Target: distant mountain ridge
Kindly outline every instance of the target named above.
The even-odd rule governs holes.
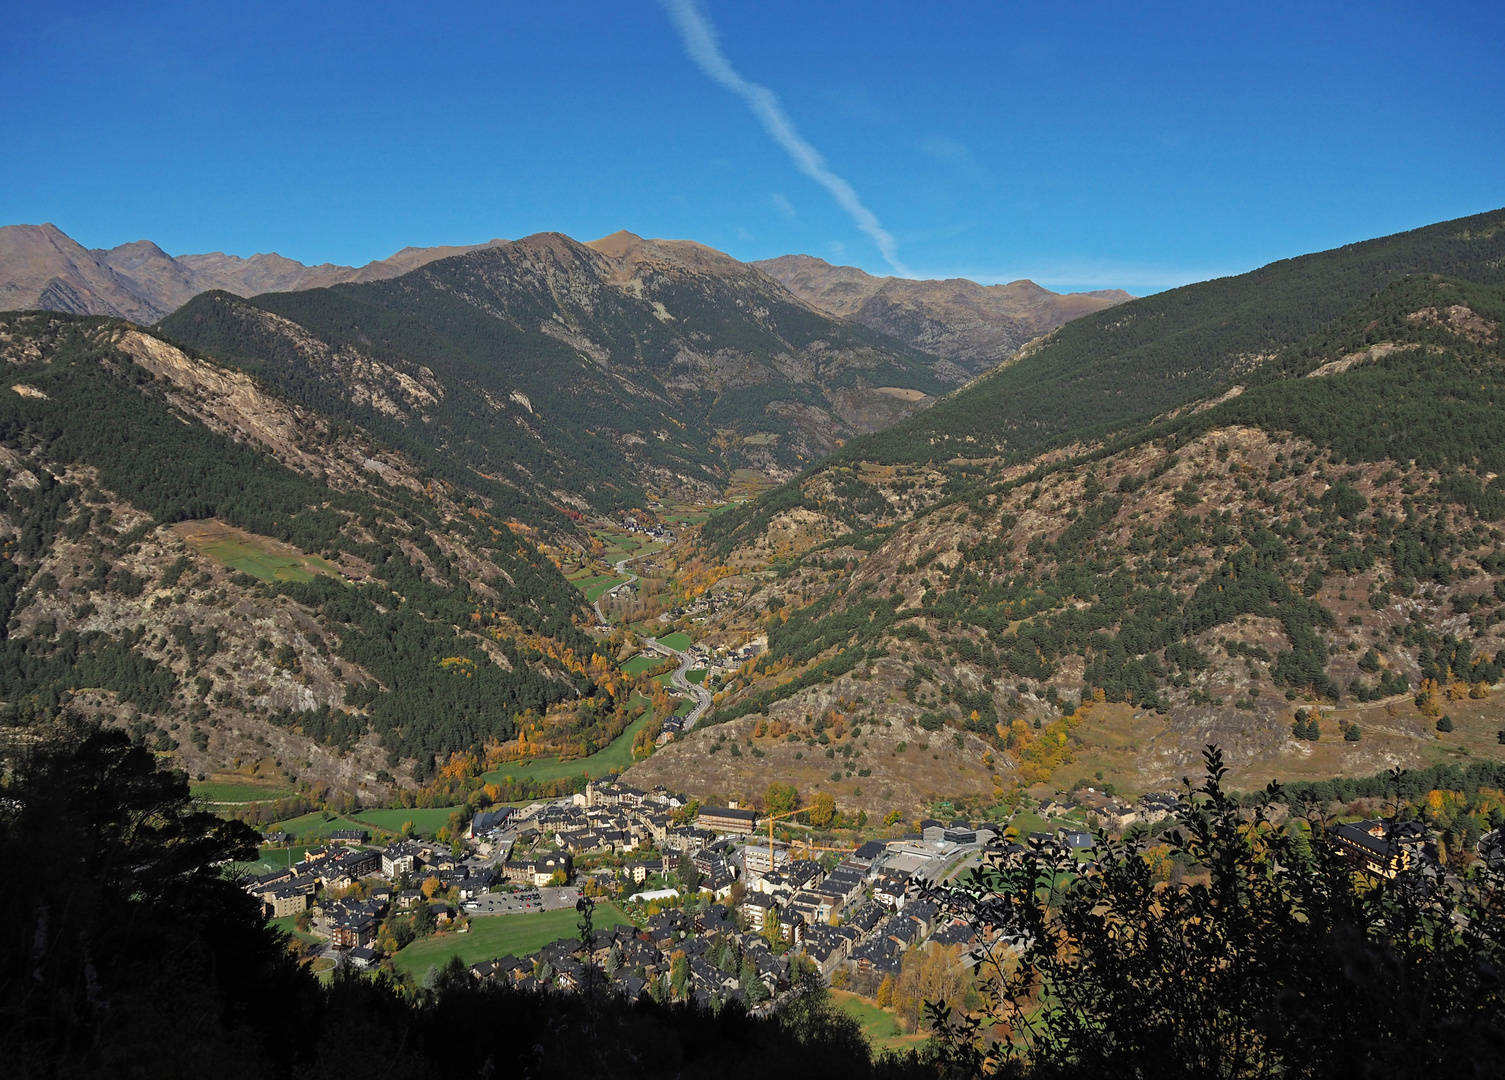
[[[1026,279],[988,287],[964,278],[921,280],[874,276],[852,266],[836,266],[809,255],[788,255],[752,263],[818,310],[880,331],[959,365],[971,377],[1012,356],[1023,344],[1072,320],[1135,298],[1121,289],[1059,295]]]
[[[692,240],[647,240],[622,231],[585,245],[622,265],[626,283],[638,266],[708,274],[749,284],[771,277],[813,311],[878,331],[943,359],[935,374],[956,386],[1009,357],[1023,344],[1072,320],[1133,298],[1121,290],[1059,295],[1026,280],[988,287],[967,279],[921,281],[875,277],[855,267],[835,266],[805,254],[746,263]],[[52,224],[0,226],[0,311],[37,309],[121,317],[146,325],[170,315],[199,293],[217,289],[241,297],[392,279],[438,260],[508,243],[500,238],[474,245],[405,248],[384,259],[356,267],[328,263],[310,266],[271,252],[245,258],[218,252],[172,256],[150,241],[141,240],[108,249],[86,249]]]
[[[147,325],[164,317],[201,292],[217,289],[241,296],[321,287],[348,282],[364,282],[396,277],[436,260],[503,243],[496,239],[479,245],[404,248],[386,259],[374,261],[358,268],[333,264],[310,266],[271,252],[245,258],[220,252],[171,256],[150,240],[140,240],[108,249],[86,249],[49,222],[41,225],[12,225],[0,227],[0,310],[38,309],[119,317]]]
[[[620,232],[585,245],[559,233],[543,233],[426,265],[397,279],[241,297],[218,291],[201,294],[158,325],[174,341],[254,373],[306,405],[365,426],[461,485],[477,473],[582,511],[642,506],[644,486],[713,498],[744,468],[779,481],[793,475],[852,436],[881,429],[912,413],[955,385],[944,362],[876,331],[816,311],[757,268],[691,241],[651,240]]]

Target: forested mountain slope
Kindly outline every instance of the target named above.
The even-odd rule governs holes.
[[[932,369],[939,361],[874,332],[828,318],[801,303],[765,274],[700,245],[615,235],[588,247],[559,234],[543,234],[431,264],[395,280],[241,299],[217,292],[200,296],[161,324],[163,333],[203,353],[254,372],[297,400],[368,427],[434,469],[465,469],[584,510],[640,506],[644,484],[703,496],[721,492],[735,468],[754,468],[784,478],[836,447],[843,437],[885,426],[948,387]]]
[[[890,717],[938,734],[949,728],[989,741],[1001,756],[995,782],[1091,779],[1093,768],[1135,790],[1178,778],[1207,741],[1221,743],[1247,783],[1280,776],[1360,775],[1471,754],[1500,755],[1501,712],[1493,692],[1505,661],[1505,435],[1499,416],[1505,400],[1505,288],[1427,276],[1398,280],[1266,363],[1241,395],[1202,404],[1071,456],[1055,453],[1011,466],[832,465],[767,497],[739,523],[707,525],[701,537],[735,562],[775,566],[778,583],[756,599],[770,613],[767,650],[754,669],[726,689],[713,718],[747,727],[760,716],[793,722],[838,711],[852,724]]]
[[[789,255],[753,263],[817,309],[888,334],[955,363],[970,375],[980,374],[1013,354],[1028,341],[1073,320],[1133,298],[1121,289],[1060,295],[1026,280],[988,286],[966,279],[921,280],[872,276],[853,266],[835,266],[809,255]]]
[[[104,715],[160,750],[174,750],[192,772],[272,756],[289,779],[346,793],[389,791],[400,778],[426,779],[439,756],[515,736],[517,715],[578,700],[577,729],[587,734],[599,723],[603,743],[620,730],[623,703],[597,684],[610,668],[576,624],[588,618],[580,597],[509,510],[517,506],[548,514],[513,490],[513,504],[499,506],[483,492],[445,483],[367,431],[294,402],[246,373],[198,358],[117,320],[41,313],[0,314],[0,463],[6,473],[0,491],[0,723],[37,723],[64,709]]]
[[[1141,298],[1067,323],[1045,340],[914,419],[843,449],[844,459],[912,463],[999,454],[1015,461],[1051,446],[1107,433],[1165,412],[1182,403],[1239,383],[1283,348],[1311,334],[1388,283],[1410,274],[1434,273],[1482,283],[1505,282],[1505,210],[1498,210],[1274,263],[1246,274],[1200,283]]]

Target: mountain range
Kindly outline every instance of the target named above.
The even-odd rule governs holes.
[[[242,297],[394,278],[434,261],[506,243],[498,238],[474,245],[409,247],[358,268],[326,263],[311,267],[271,252],[242,258],[220,252],[171,256],[148,239],[106,249],[87,249],[50,224],[0,226],[0,310],[38,309],[118,316],[146,325],[171,313],[201,291],[220,290]],[[1131,298],[1120,290],[1062,295],[1025,281],[986,287],[964,279],[928,281],[873,277],[854,267],[835,267],[811,256],[794,255],[748,264],[771,276],[815,310],[877,330],[960,365],[948,381],[956,382],[1001,359],[1029,339],[1076,317]],[[726,268],[731,258],[691,241],[648,241],[662,252],[700,250],[699,266]],[[620,248],[625,232],[592,243],[602,253]]]
[[[50,224],[0,226],[0,310],[40,309],[121,317],[142,324],[155,322],[203,291],[217,289],[244,296],[265,292],[321,287],[346,282],[379,280],[403,274],[431,261],[502,243],[497,239],[481,245],[405,248],[391,256],[357,268],[327,264],[308,266],[276,254],[258,254],[245,258],[219,252],[172,257],[151,241],[141,240],[106,249],[87,249]]]
[[[1051,327],[1078,300],[1045,298],[1022,346],[972,380],[989,346],[976,321],[918,347],[928,324],[872,326],[909,301],[983,308],[1020,286],[893,282],[799,258],[752,266],[695,243],[616,234],[587,244],[550,232],[431,259],[397,276],[259,293],[209,289],[146,328],[119,315],[34,311],[0,315],[0,538],[0,722],[19,727],[71,710],[104,717],[198,773],[273,760],[284,780],[375,801],[432,781],[447,757],[539,739],[541,718],[588,754],[620,737],[658,686],[617,666],[632,647],[621,629],[605,635],[565,572],[604,573],[592,528],[662,500],[715,501],[749,474],[777,487],[708,519],[673,562],[638,572],[714,613],[690,628],[714,643],[766,638],[762,656],[718,682],[709,724],[635,766],[635,780],[746,799],[787,778],[868,810],[923,809],[941,796],[991,801],[1017,784],[1115,783],[1126,792],[1173,781],[1207,741],[1223,743],[1241,783],[1270,772],[1314,778],[1495,753],[1505,587],[1501,326],[1505,318],[1505,211],[1494,211],[1117,304]],[[837,761],[812,749],[836,720],[865,732]]]
[[[1505,669],[1505,430],[1498,417],[1505,394],[1505,210],[1275,263],[1252,273],[1136,300],[1068,324],[917,416],[847,446],[791,482],[707,523],[699,535],[711,558],[775,571],[754,599],[769,638],[761,659],[721,687],[711,726],[638,768],[642,781],[683,772],[717,740],[752,741],[765,758],[715,757],[714,790],[750,793],[761,771],[797,774],[843,800],[922,800],[938,786],[985,803],[1016,783],[1042,783],[1044,792],[1107,783],[1130,793],[1176,782],[1209,741],[1223,746],[1238,783],[1351,775],[1500,754],[1505,732],[1493,692]],[[884,753],[852,759],[828,778],[782,745],[784,731],[811,737],[820,718],[860,727]],[[919,745],[944,760],[954,741],[959,760],[915,787],[894,758]],[[992,781],[970,770],[982,749],[972,738],[991,743]]]
[[[807,303],[827,313],[882,332],[951,361],[973,376],[1006,359],[1027,342],[1078,318],[1134,298],[1122,289],[1058,295],[1026,279],[988,287],[967,279],[918,280],[870,275],[856,267],[832,265],[809,255],[790,255],[753,263]]]

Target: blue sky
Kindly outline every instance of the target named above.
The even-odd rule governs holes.
[[[1124,287],[1139,293],[1253,267],[1271,260],[1505,205],[1505,6],[1499,3],[1186,5],[819,3],[656,2],[493,4],[304,3],[111,5],[10,0],[0,45],[0,99],[5,105],[0,223],[52,221],[88,247],[152,238],[170,252],[274,250],[306,262],[362,263],[409,244],[455,243],[555,229],[586,240],[623,228],[645,235],[693,238],[748,260],[801,251],[883,273],[1035,280],[1054,288]],[[846,206],[771,134],[749,101],[768,104],[847,192]],[[746,94],[691,55],[683,35],[697,9]]]

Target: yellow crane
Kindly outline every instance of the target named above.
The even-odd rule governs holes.
[[[773,826],[775,821],[795,816],[809,811],[816,808],[812,805],[778,814],[768,815],[766,819],[768,826],[768,852],[770,872],[774,869]],[[855,847],[828,847],[816,845],[806,842],[800,842],[799,846],[803,849],[813,851],[850,852],[856,850]]]

